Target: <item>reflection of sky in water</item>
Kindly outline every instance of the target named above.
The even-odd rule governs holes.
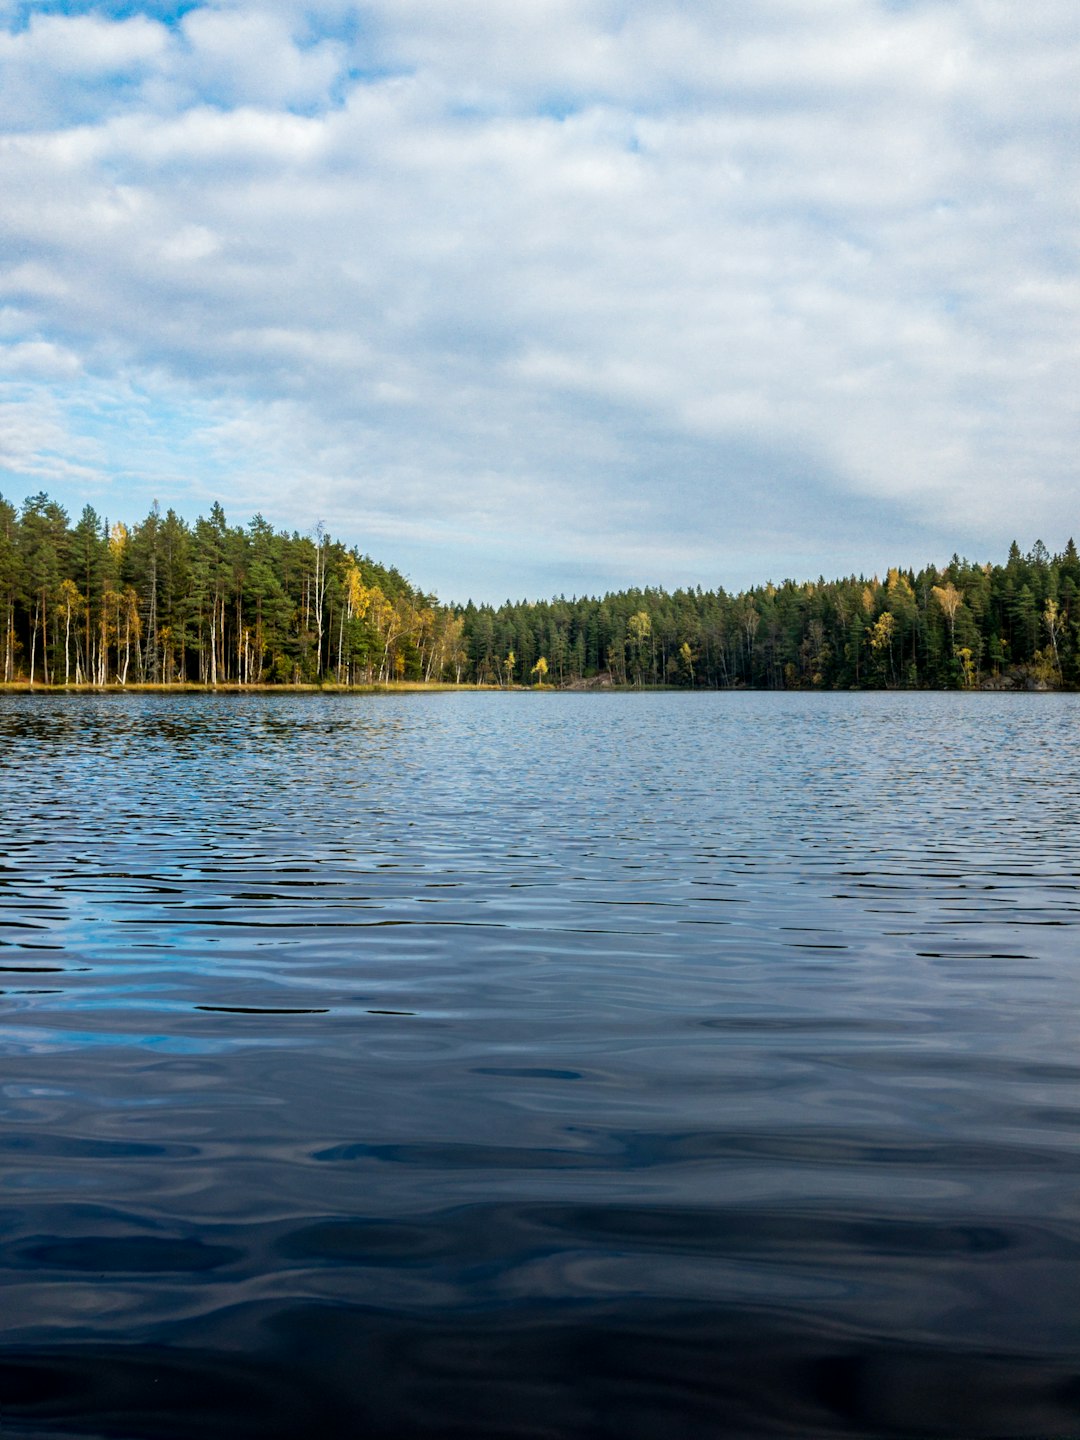
[[[990,1434],[991,1399],[1049,1434],[1066,1426],[1059,1369],[1075,1351],[1077,1051],[1075,699],[1065,696],[739,695],[0,698],[0,812],[11,817],[0,856],[1,1218],[11,1239],[8,1337],[23,1344],[221,1346],[285,1385],[342,1385],[340,1424],[371,1421],[361,1382],[337,1373],[343,1351],[397,1333],[411,1384],[430,1385],[462,1317],[501,1314],[474,1332],[479,1349],[443,1398],[446,1415],[464,1414],[491,1385],[514,1416],[531,1414],[533,1383],[552,1408],[546,1435],[573,1433],[575,1382],[551,1356],[621,1334],[626,1353],[595,1365],[670,1425],[700,1402],[711,1426],[724,1411],[711,1384],[744,1385],[750,1338],[782,1378],[745,1401],[760,1420],[777,1392],[804,1434],[832,1433],[842,1412],[805,1378],[826,1351],[896,1372],[935,1394],[944,1374],[973,1404],[971,1434]],[[943,1402],[895,1394],[895,1423],[854,1419],[845,1434],[910,1433],[916,1410],[953,1434]],[[280,1360],[301,1313],[325,1334],[324,1350]],[[554,1349],[543,1338],[552,1305],[579,1316]],[[982,1355],[1001,1362],[987,1390]]]

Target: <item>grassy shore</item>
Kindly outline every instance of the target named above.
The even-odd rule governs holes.
[[[328,682],[321,684],[251,684],[223,683],[215,686],[191,682],[168,684],[159,683],[97,684],[54,683],[46,685],[38,681],[19,680],[0,684],[0,694],[125,694],[129,693],[178,694],[185,693],[208,694],[382,694],[489,691],[506,688],[492,685],[413,681],[398,681],[348,686]],[[514,686],[515,689],[531,689],[535,687]]]

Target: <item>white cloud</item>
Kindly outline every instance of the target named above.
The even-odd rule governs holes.
[[[189,11],[182,23],[182,33],[189,49],[187,79],[197,95],[209,94],[228,104],[292,105],[321,104],[339,73],[343,59],[341,45],[327,39],[301,48],[282,17],[256,8],[203,8]]]
[[[752,7],[654,3],[380,0],[357,11],[254,4],[203,6],[172,28],[151,20],[48,16],[0,40],[0,80],[27,102],[0,143],[0,300],[14,317],[0,366],[45,388],[85,373],[107,388],[153,373],[155,404],[202,393],[206,407],[175,400],[207,473],[197,493],[157,454],[162,503],[179,505],[232,472],[231,494],[283,522],[304,525],[313,513],[433,567],[416,578],[461,593],[488,589],[474,567],[543,546],[551,588],[590,557],[624,579],[694,581],[706,560],[828,571],[895,558],[896,542],[996,548],[1026,526],[1063,540],[1075,501],[1077,329],[1074,34],[1065,0],[1016,11],[988,0],[889,9],[870,0],[768,0]],[[132,475],[140,455],[120,404],[101,474]],[[66,442],[50,431],[51,452],[77,454],[86,419],[59,400]]]
[[[31,16],[27,29],[17,34],[0,33],[0,64],[7,69],[33,69],[68,78],[80,78],[113,75],[135,68],[148,66],[161,57],[167,43],[164,28],[144,17],[113,21],[90,15],[38,14]]]
[[[0,379],[0,477],[7,475],[21,480],[26,491],[41,489],[43,485],[56,487],[58,491],[68,484],[75,488],[99,481],[100,473],[94,462],[100,458],[95,445],[84,437],[73,436],[67,424],[62,405],[48,392]],[[18,500],[22,498],[18,491],[5,485],[3,489]]]
[[[80,361],[74,353],[62,346],[47,341],[24,341],[9,345],[0,344],[0,375],[20,378],[45,380],[68,379],[79,374],[81,369]]]

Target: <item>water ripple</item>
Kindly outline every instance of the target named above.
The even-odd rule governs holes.
[[[331,1435],[599,1440],[781,1436],[821,1440],[1030,1440],[1080,1435],[1080,1149],[1079,976],[1073,930],[1080,922],[1080,697],[929,695],[503,695],[422,697],[264,696],[0,697],[0,1215],[5,1291],[0,1387],[4,1435],[231,1439]]]

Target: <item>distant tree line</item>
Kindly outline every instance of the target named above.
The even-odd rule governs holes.
[[[1061,555],[1051,555],[1040,541],[1024,556],[1014,542],[1004,565],[974,564],[954,556],[945,568],[890,569],[886,576],[765,584],[733,595],[723,590],[631,590],[595,598],[464,608],[468,674],[496,681],[506,656],[513,653],[517,678],[524,679],[542,655],[553,683],[566,684],[596,676],[615,685],[792,689],[970,687],[1072,687],[1080,683],[1080,558],[1071,539]]]
[[[1014,542],[1003,565],[974,564],[955,556],[944,569],[890,570],[887,575],[754,586],[744,592],[644,589],[593,597],[450,607],[413,587],[402,575],[330,537],[320,525],[307,535],[276,531],[259,515],[245,526],[229,525],[220,504],[192,525],[155,505],[142,523],[109,525],[88,505],[76,523],[44,493],[17,507],[0,497],[0,679],[55,684],[373,684],[398,680],[522,684],[833,689],[1007,686],[1076,687],[1080,681],[1080,558],[1071,539],[1058,556],[1039,542],[1025,555]]]

